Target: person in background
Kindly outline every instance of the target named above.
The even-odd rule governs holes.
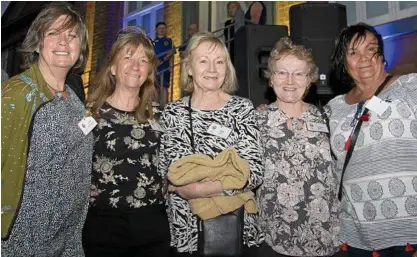
[[[175,53],[175,47],[173,44],[172,39],[167,37],[167,26],[165,22],[158,22],[156,25],[156,32],[157,36],[154,40],[154,48],[157,58],[157,73],[158,73],[156,85],[159,85],[160,93],[159,95],[162,99],[162,105],[166,104],[168,100],[168,89],[170,86],[171,71],[169,68],[171,64],[171,59]]]
[[[213,158],[223,151],[228,148],[234,148],[241,159],[249,163],[249,179],[243,189],[234,190],[223,190],[219,181],[196,182],[181,186],[169,185],[168,202],[168,212],[171,230],[171,245],[174,249],[174,256],[198,256],[197,247],[198,238],[197,217],[191,212],[188,200],[223,195],[233,195],[254,190],[263,182],[263,165],[259,131],[255,122],[255,110],[250,100],[233,95],[237,85],[237,81],[234,68],[224,43],[212,34],[201,32],[193,36],[185,52],[185,56],[181,71],[181,86],[190,95],[170,103],[165,107],[162,117],[162,121],[165,132],[161,139],[158,171],[166,175],[171,164],[193,153],[207,155]],[[244,256],[256,256],[257,247],[263,240],[263,236],[257,225],[257,214],[245,212],[243,233],[244,243]],[[222,137],[208,129],[213,123],[230,130],[229,134]],[[194,152],[191,142],[195,142]]]
[[[87,106],[98,122],[97,128],[93,131],[96,138],[94,147],[90,206],[83,231],[83,243],[87,257],[148,256],[168,257],[170,236],[162,189],[162,180],[157,171],[159,139],[161,132],[157,121],[160,114],[158,108],[152,105],[152,96],[155,89],[154,83],[155,69],[157,60],[151,42],[143,33],[135,31],[130,28],[121,31],[111,50],[106,62],[89,91]]]
[[[31,25],[21,48],[26,71],[2,83],[2,144],[1,148],[2,216],[2,256],[84,256],[82,247],[81,234],[88,207],[88,197],[91,180],[91,161],[93,149],[93,135],[78,124],[84,124],[87,115],[84,106],[84,93],[82,84],[70,78],[71,74],[83,70],[88,56],[87,32],[86,27],[80,16],[69,3],[57,2],[44,7]],[[92,129],[94,124],[85,128]]]
[[[184,55],[185,50],[187,47],[189,42],[193,35],[195,35],[198,31],[199,33],[199,28],[197,24],[190,24],[187,29],[187,38],[186,42],[185,42],[179,47],[180,57],[183,58],[183,53]]]
[[[235,23],[235,17],[238,12],[243,12],[240,3],[237,1],[231,1],[227,3],[227,11],[229,19],[224,24],[226,28],[224,30],[224,35],[226,44],[228,48],[232,63],[234,63],[234,37],[236,29],[235,28],[236,24]],[[233,24],[235,25],[233,26],[229,26]]]
[[[247,10],[245,14],[245,19],[247,24],[257,24],[262,25],[266,24],[267,15],[267,11],[265,6],[263,2],[261,1],[246,1],[247,6],[248,6]]]
[[[261,247],[259,256],[266,257],[295,256],[332,256],[338,249],[338,240],[339,224],[338,215],[339,206],[337,196],[338,183],[334,171],[334,163],[331,155],[329,139],[329,132],[321,112],[316,106],[308,104],[303,101],[310,87],[318,78],[318,68],[313,59],[312,53],[303,46],[293,44],[289,38],[282,38],[271,51],[268,63],[267,76],[276,95],[276,102],[266,106],[258,113],[257,120],[264,148],[265,168],[264,182],[257,192],[257,201],[260,212],[259,221],[262,229],[265,234],[265,242]]]
[[[331,59],[331,69],[339,83],[332,86],[350,86],[350,91],[331,100],[325,108],[330,118],[331,142],[333,151],[337,158],[336,169],[343,191],[342,199],[340,240],[347,249],[348,256],[357,257],[379,256],[384,257],[411,257],[417,249],[417,177],[417,74],[391,75],[385,69],[384,45],[381,35],[370,25],[360,23],[343,29],[336,41],[335,47]],[[354,145],[350,160],[343,177],[341,176],[348,149]],[[355,128],[360,120],[362,124],[356,135]],[[370,110],[367,114],[363,115],[365,108]]]

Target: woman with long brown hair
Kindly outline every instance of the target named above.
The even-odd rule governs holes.
[[[83,242],[86,256],[167,256],[169,249],[169,229],[162,191],[162,180],[157,171],[157,150],[159,146],[160,127],[157,120],[159,112],[157,107],[152,106],[152,97],[155,89],[154,83],[156,59],[152,43],[143,33],[132,30],[128,28],[119,33],[118,39],[113,45],[108,58],[90,90],[87,105],[89,109],[98,122],[94,134],[96,138],[93,157],[92,183],[90,199],[90,206],[83,232]]]

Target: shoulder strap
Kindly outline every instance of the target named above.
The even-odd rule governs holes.
[[[325,112],[324,108],[321,106],[317,106],[317,107],[321,114],[321,116],[325,122],[328,130],[328,134],[327,134],[330,140],[330,130],[329,119],[326,113]],[[331,155],[334,161],[335,160],[337,159],[336,156],[332,150],[330,146]]]
[[[346,156],[341,175],[339,190],[338,195],[338,199],[340,200],[342,199],[343,191],[343,180],[345,172],[351,158],[357,139],[359,132],[363,122],[363,120],[359,120],[357,124],[354,129],[353,133],[351,136],[351,143],[347,152]],[[389,75],[379,87],[375,93],[374,95],[379,95],[379,94],[387,83],[391,79],[392,75]],[[366,107],[362,115],[366,115],[369,111]],[[364,104],[364,102],[361,103]]]
[[[195,147],[194,138],[194,134],[192,122],[192,115],[191,98],[191,93],[189,97],[188,110],[190,126],[190,131],[191,133],[190,138],[191,136],[190,140],[193,153],[195,153]]]

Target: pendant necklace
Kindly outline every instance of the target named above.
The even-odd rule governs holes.
[[[48,87],[52,89],[54,92],[56,97],[61,98],[63,97],[63,94],[67,89],[66,83],[63,90],[61,91],[55,89],[47,83],[46,83]]]

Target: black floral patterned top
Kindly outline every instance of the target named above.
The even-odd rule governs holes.
[[[119,110],[111,106],[106,102],[100,110],[100,117],[94,132],[96,139],[94,148],[92,180],[92,190],[90,200],[90,206],[94,208],[103,209],[127,209],[138,208],[155,204],[163,204],[162,184],[162,180],[157,171],[158,152],[160,132],[153,129],[149,123],[139,123],[135,118],[133,112],[128,112]],[[154,113],[158,118],[160,111],[154,106]]]

